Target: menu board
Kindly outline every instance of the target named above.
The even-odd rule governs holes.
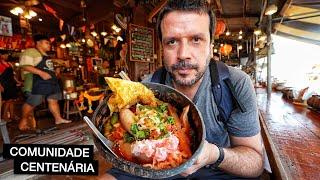
[[[129,37],[130,42],[129,46],[130,60],[132,61],[153,63],[154,61],[153,55],[154,53],[154,30],[151,28],[144,27],[132,24],[130,24],[129,27],[129,33],[130,39]]]

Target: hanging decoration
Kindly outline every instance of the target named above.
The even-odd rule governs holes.
[[[44,3],[42,3],[46,11],[48,12],[57,18],[58,18],[56,11],[51,7],[48,5]]]
[[[224,21],[222,20],[217,20],[216,25],[215,33],[214,33],[216,37],[219,37],[219,35],[223,34],[226,28],[226,25]]]
[[[86,4],[84,0],[81,0],[80,6],[82,7],[80,8],[86,8]]]
[[[113,47],[116,47],[118,43],[118,40],[114,38],[112,39],[111,40]]]
[[[96,27],[95,26],[94,24],[90,24],[90,30],[92,30]]]
[[[126,29],[127,29],[127,17],[122,17],[121,14],[116,14],[115,17],[116,21],[117,21],[121,28]]]
[[[61,19],[59,19],[59,25],[60,31],[62,31],[64,23],[65,22]]]
[[[114,5],[119,8],[121,8],[125,6],[129,3],[129,0],[115,0],[113,1],[113,5]]]
[[[108,38],[104,38],[104,45],[106,45],[108,43],[109,39]]]
[[[84,34],[86,31],[86,26],[82,26],[81,29]]]
[[[60,36],[63,42],[66,38],[66,34],[64,34]]]
[[[220,51],[222,55],[227,56],[229,55],[232,50],[232,46],[228,44],[224,44],[224,45],[220,47]]]
[[[91,58],[89,57],[88,56],[86,60],[87,68],[88,73],[89,72],[93,72],[93,62]]]
[[[71,26],[70,36],[71,34],[73,37],[75,27],[73,26]]]

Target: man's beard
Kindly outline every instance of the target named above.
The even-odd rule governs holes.
[[[173,79],[173,80],[177,85],[182,86],[191,86],[197,83],[203,76],[205,72],[210,61],[210,57],[208,57],[205,64],[204,69],[200,69],[199,65],[190,63],[185,60],[181,60],[179,61],[175,64],[171,66],[170,67],[165,64],[165,66],[169,74]],[[196,71],[195,77],[189,80],[186,79],[181,77],[177,77],[179,76],[173,73],[173,72],[177,70],[181,70],[184,69],[192,69]]]

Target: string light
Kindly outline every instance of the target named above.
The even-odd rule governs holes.
[[[108,33],[104,31],[102,32],[101,33],[102,36],[106,36],[107,34]]]
[[[123,38],[121,36],[117,36],[117,41],[123,41]]]
[[[255,29],[254,32],[255,35],[260,35],[262,33],[260,29]]]
[[[90,33],[92,34],[92,36],[96,37],[97,35],[98,34],[94,31]]]

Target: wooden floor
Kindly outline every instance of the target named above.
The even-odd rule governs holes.
[[[257,93],[258,105],[261,112],[268,131],[279,156],[279,158],[289,179],[308,179],[312,180],[316,179],[320,179],[320,113],[312,111],[305,107],[293,104],[285,99],[282,98],[282,93],[276,92],[272,93],[270,100],[267,99],[265,89],[257,89]]]

